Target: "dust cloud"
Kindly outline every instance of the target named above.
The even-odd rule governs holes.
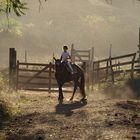
[[[112,99],[123,99],[121,100],[126,99],[124,100],[133,99],[140,99],[140,89],[139,84],[140,80],[138,79],[130,79],[125,82],[124,83],[124,84],[120,86],[119,84],[119,86],[115,85],[115,84],[111,86],[106,88],[102,88],[97,85],[96,84],[93,91],[92,89],[89,93],[88,91],[88,96],[90,99],[90,97],[94,98],[94,100]]]
[[[124,54],[137,51],[138,39],[138,31],[140,24],[140,20],[139,16],[140,10],[140,2],[133,0],[112,0],[112,5],[105,2],[105,0],[70,0],[48,0],[45,4],[45,2],[42,3],[42,7],[39,13],[39,5],[38,1],[28,0],[28,9],[26,15],[19,18],[12,15],[13,20],[11,29],[11,33],[7,32],[3,32],[4,25],[2,24],[5,19],[4,15],[0,15],[0,67],[8,67],[8,49],[11,47],[15,47],[18,53],[18,58],[20,61],[24,61],[25,50],[27,53],[27,57],[29,62],[41,62],[46,63],[52,60],[53,52],[58,58],[62,50],[62,45],[66,45],[70,46],[73,42],[76,48],[81,49],[88,49],[94,46],[95,50],[95,57],[97,58],[108,57],[109,47],[111,43],[113,46],[112,51],[112,55]]]

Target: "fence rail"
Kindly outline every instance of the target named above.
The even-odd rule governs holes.
[[[137,53],[129,53],[131,54],[121,55],[122,56],[111,57],[111,61],[112,60],[125,58],[133,56],[132,57]],[[96,63],[105,62],[109,60],[110,58],[107,58],[103,59],[95,61],[93,62]]]

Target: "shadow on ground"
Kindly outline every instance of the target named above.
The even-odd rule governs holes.
[[[66,116],[71,116],[73,114],[73,110],[80,108],[86,105],[87,103],[87,101],[82,102],[80,101],[77,101],[73,102],[69,104],[65,104],[61,103],[63,104],[59,103],[60,104],[56,105],[55,109],[56,107],[56,113],[59,114],[64,114]]]
[[[8,113],[7,110],[7,109],[3,102],[0,102],[0,130],[4,128],[4,126],[6,126],[8,121],[9,121],[10,118]]]
[[[136,78],[138,79],[129,79],[126,84],[134,93],[134,95],[136,99],[140,99],[140,79]]]

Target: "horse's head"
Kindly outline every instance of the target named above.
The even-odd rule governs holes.
[[[62,71],[61,70],[61,60],[60,59],[56,59],[54,56],[53,58],[55,61],[55,66],[56,72]]]

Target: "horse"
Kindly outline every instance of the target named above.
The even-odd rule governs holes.
[[[62,88],[64,84],[64,83],[68,82],[73,81],[74,85],[74,87],[72,95],[70,99],[70,101],[72,101],[74,97],[75,93],[77,89],[78,86],[80,88],[80,92],[82,96],[82,99],[79,101],[86,101],[85,85],[85,81],[84,72],[78,65],[74,64],[72,64],[72,67],[74,71],[74,74],[71,74],[70,70],[68,68],[67,64],[64,62],[61,63],[60,59],[56,59],[54,56],[55,64],[55,77],[59,88],[59,92],[58,101],[63,102],[64,97],[63,95]]]

